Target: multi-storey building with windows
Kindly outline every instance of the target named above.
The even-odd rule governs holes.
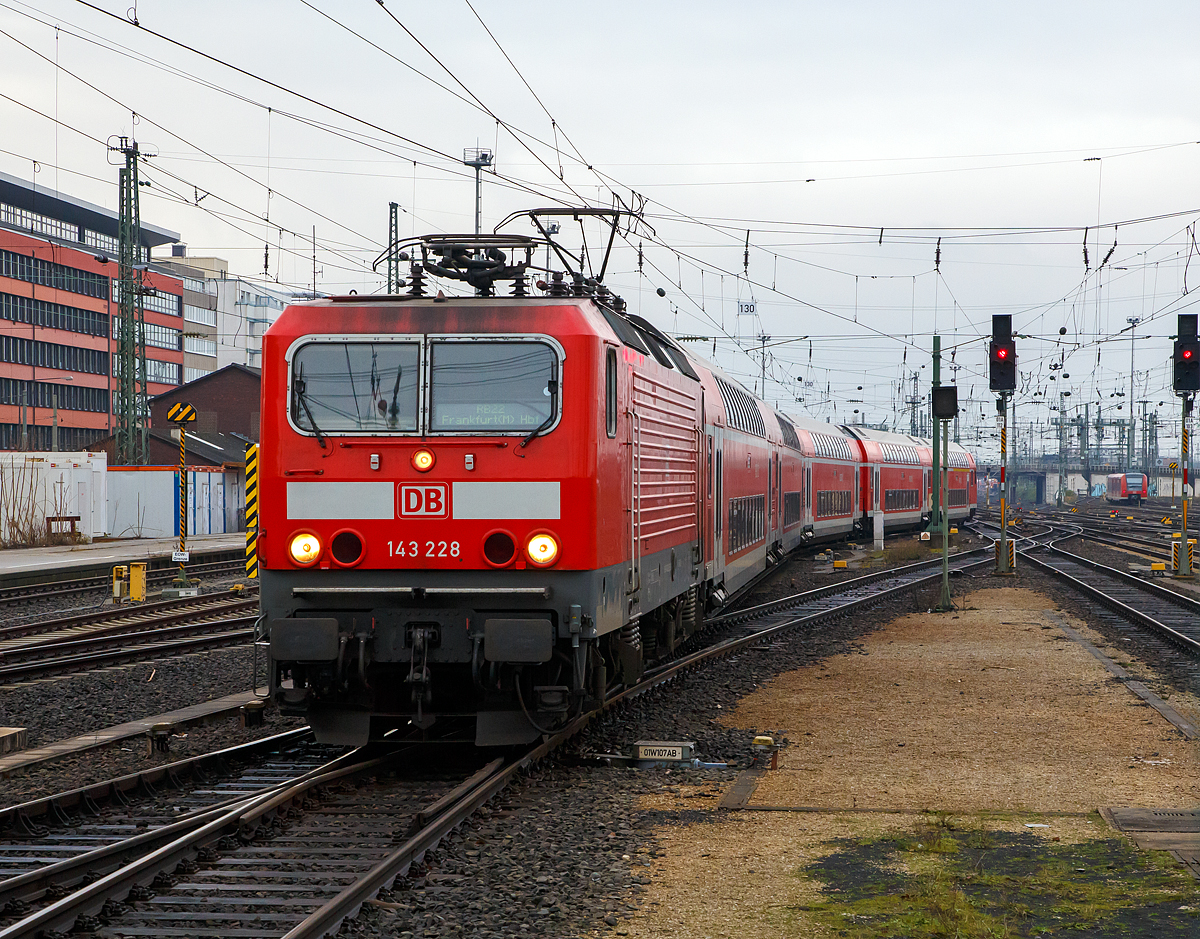
[[[172,245],[171,258],[158,258],[157,264],[183,277],[185,312],[185,380],[190,381],[228,365],[241,365],[260,368],[262,336],[283,310],[297,296],[289,289],[230,273],[224,258],[188,256],[185,244]],[[191,290],[200,284],[202,278],[205,287],[206,297],[193,296]]]
[[[171,247],[171,258],[157,260],[157,265],[180,277],[183,285],[183,319],[184,383],[191,382],[217,370],[217,337],[218,309],[217,287],[208,269],[192,265],[186,257],[186,245],[176,244]]]
[[[0,174],[0,450],[77,450],[111,434],[117,327],[119,314],[118,253],[119,218],[115,212],[4,174]],[[143,277],[152,292],[144,298],[148,393],[153,398],[184,381],[186,329],[183,280],[152,264]],[[179,234],[142,222],[142,250],[148,262],[151,248],[179,241]]]

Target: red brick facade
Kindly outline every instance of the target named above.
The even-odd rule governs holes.
[[[191,404],[197,412],[197,418],[189,429],[199,433],[212,432],[240,435],[254,441],[258,440],[261,385],[261,378],[259,370],[236,364],[227,366],[179,388],[172,389],[151,400],[152,425],[157,431],[174,427],[166,416],[171,406],[177,403]]]

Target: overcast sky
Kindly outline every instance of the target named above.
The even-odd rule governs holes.
[[[1126,416],[1130,375],[1129,317],[1138,317],[1134,397],[1171,418],[1169,338],[1200,283],[1200,256],[1192,227],[1200,213],[1200,132],[1197,102],[1200,5],[1193,3],[852,3],[571,2],[258,0],[240,3],[151,0],[86,3],[0,1],[0,170],[114,208],[117,171],[102,141],[131,133],[153,157],[143,168],[143,220],[180,232],[191,254],[224,256],[241,275],[265,278],[303,287],[312,281],[310,238],[316,225],[320,290],[381,290],[371,265],[386,241],[388,202],[402,205],[401,234],[471,229],[474,181],[460,159],[466,146],[494,149],[497,173],[485,175],[483,217],[488,230],[512,211],[542,205],[645,201],[645,227],[619,242],[605,282],[665,330],[707,339],[691,343],[755,389],[762,368],[758,335],[769,334],[765,396],[787,410],[823,418],[895,422],[913,370],[927,391],[932,333],[954,352],[961,402],[969,401],[963,442],[988,452],[994,412],[986,381],[984,343],[993,313],[1013,313],[1023,379],[1021,419],[1050,420],[1065,384],[1070,406],[1103,404],[1106,416]],[[756,316],[737,316],[737,299],[756,301]]]

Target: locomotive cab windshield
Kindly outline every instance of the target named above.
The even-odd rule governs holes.
[[[557,393],[557,359],[552,348],[543,342],[470,340],[435,340],[430,343],[430,433],[500,433],[518,430],[525,433],[544,426],[555,417]]]
[[[560,370],[564,355],[560,346],[546,336],[480,336],[376,338],[307,337],[293,348],[291,358],[289,419],[296,430],[307,435],[509,435],[534,436],[552,431],[560,415]]]

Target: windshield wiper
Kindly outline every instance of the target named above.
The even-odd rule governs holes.
[[[556,377],[556,369],[552,369],[552,376],[548,382],[548,388],[550,392],[551,406],[548,417],[525,437],[518,448],[525,448],[531,440],[549,427],[556,420],[557,412],[558,383]]]
[[[394,428],[398,422],[398,409],[397,400],[401,382],[402,372],[402,367],[398,365],[396,378],[390,407],[388,410],[388,422],[390,427]]]
[[[306,393],[306,384],[298,374],[293,383],[293,387],[296,397],[297,402],[300,404],[308,418],[317,440],[323,450],[325,447],[325,438],[316,423],[309,405]]]

